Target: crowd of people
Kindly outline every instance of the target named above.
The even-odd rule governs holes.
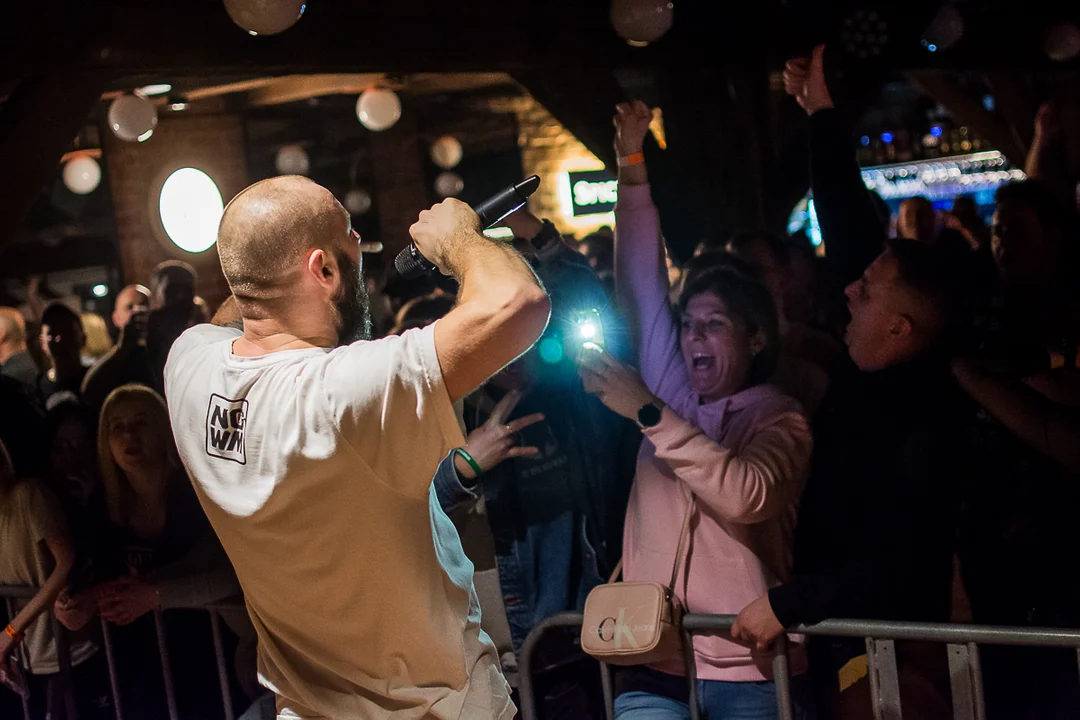
[[[638,101],[617,107],[615,145],[620,161],[614,242],[599,233],[575,249],[551,223],[520,210],[505,221],[550,297],[551,322],[537,345],[455,406],[466,444],[432,469],[436,500],[452,519],[468,559],[485,629],[513,686],[517,653],[536,624],[556,613],[582,608],[588,593],[621,566],[623,579],[667,583],[676,568],[676,594],[689,612],[738,615],[732,634],[696,637],[692,657],[704,717],[776,718],[770,647],[786,629],[835,617],[1080,628],[1080,576],[1066,560],[1071,518],[1080,500],[1080,307],[1076,287],[1080,245],[1074,200],[1052,169],[1061,132],[1049,110],[1041,112],[1027,180],[1002,186],[989,228],[964,196],[943,217],[922,197],[905,201],[894,224],[861,179],[850,135],[831,99],[820,49],[786,65],[785,86],[809,115],[812,190],[827,254],[817,259],[806,241],[758,230],[703,243],[684,267],[672,271],[647,173],[650,109]],[[190,266],[171,261],[116,296],[111,349],[87,341],[105,325],[58,301],[33,312],[0,307],[0,584],[38,587],[35,597],[16,603],[0,643],[0,717],[15,717],[24,691],[36,717],[65,717],[55,618],[66,630],[80,718],[113,717],[102,630],[108,626],[127,718],[160,717],[165,697],[156,643],[164,631],[182,719],[220,717],[220,693],[208,615],[195,608],[241,596],[240,585],[180,462],[163,395],[168,352],[184,330],[209,320]],[[989,718],[1069,718],[1080,708],[1080,690],[1072,651],[985,647],[981,658]],[[866,646],[860,641],[817,638],[791,644],[796,709],[803,718],[870,718]],[[538,684],[544,717],[601,717],[602,703],[573,637],[555,635],[540,649]],[[620,669],[614,677],[619,720],[690,718],[684,660]],[[378,286],[368,279],[376,335],[419,332],[455,307],[454,283]],[[948,661],[942,645],[897,642],[898,677],[905,711],[919,718],[951,718]],[[245,613],[225,613],[232,697],[256,717],[267,710],[255,678],[254,631]],[[692,539],[685,557],[677,557],[680,530],[689,514]],[[38,333],[40,352],[31,352],[27,327]]]

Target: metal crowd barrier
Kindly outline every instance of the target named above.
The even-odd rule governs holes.
[[[224,602],[184,609],[206,610],[210,615],[212,637],[219,679],[224,720],[236,720],[230,691],[229,672],[222,639],[220,610],[243,610],[244,606],[239,603]],[[60,676],[63,683],[66,717],[70,720],[77,720],[78,716],[75,696],[70,653],[70,633],[64,628],[50,611],[49,616],[57,646]],[[166,703],[169,720],[180,720],[163,620],[161,611],[154,611],[154,618],[159,655],[161,662]],[[123,701],[109,623],[101,619],[101,641],[99,649],[105,653],[114,710],[116,720],[124,720]],[[36,588],[0,585],[0,597],[5,599],[9,618],[15,616],[14,600],[32,598],[37,592]],[[19,647],[17,659],[25,674],[30,673],[29,658],[25,647]],[[31,720],[29,699],[23,698],[24,720]]]
[[[1075,648],[1080,665],[1080,630],[855,620],[829,620],[810,626],[799,626],[792,633],[810,636],[860,638],[866,641],[871,699],[875,720],[903,720],[894,642],[898,639],[947,643],[954,720],[986,720],[979,650],[980,645]],[[533,629],[523,645],[519,659],[519,695],[523,720],[537,720],[534,680],[533,655],[542,637],[554,628],[582,626],[583,613],[565,613],[548,618]],[[691,716],[695,720],[700,718],[692,652],[692,637],[696,634],[729,633],[736,615],[687,614],[682,620]],[[774,645],[773,666],[780,720],[793,720],[787,638],[782,635]],[[610,665],[599,663],[606,719],[614,720],[613,684]]]

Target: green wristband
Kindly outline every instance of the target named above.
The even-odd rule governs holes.
[[[462,448],[455,448],[452,453],[459,455],[474,471],[478,477],[483,474],[483,471],[476,461],[467,451]]]

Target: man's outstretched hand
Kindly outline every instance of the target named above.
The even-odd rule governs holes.
[[[812,115],[820,110],[833,108],[834,104],[826,83],[824,73],[824,45],[818,45],[810,58],[794,58],[786,64],[784,72],[784,82],[786,91],[795,98],[808,115]]]

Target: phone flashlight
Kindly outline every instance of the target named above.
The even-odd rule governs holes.
[[[604,348],[604,333],[600,313],[596,308],[576,313],[573,319],[574,334],[576,341],[582,344],[591,344]]]

